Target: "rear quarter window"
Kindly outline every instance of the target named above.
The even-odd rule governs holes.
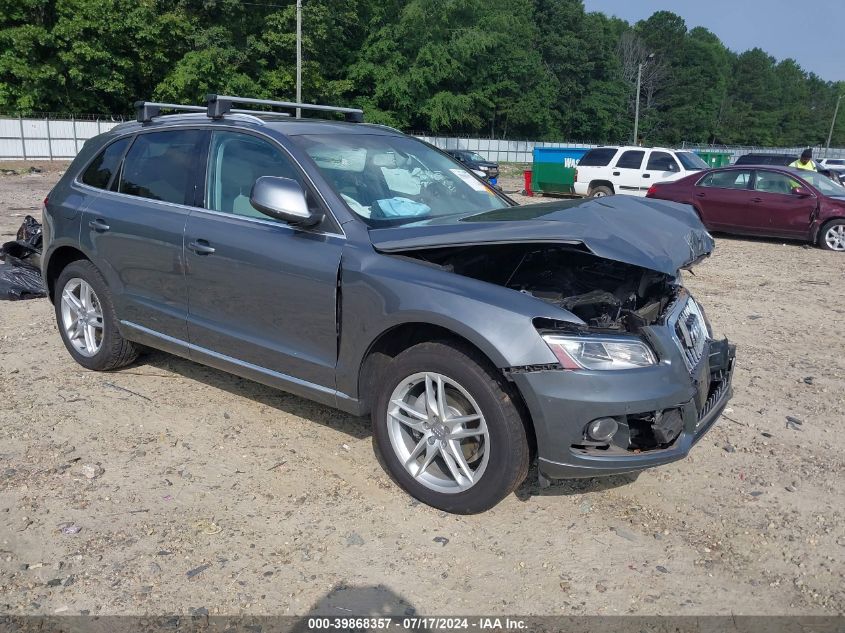
[[[616,154],[618,150],[611,148],[597,148],[589,151],[582,157],[578,163],[578,166],[589,167],[601,167],[609,165],[611,161]]]
[[[131,136],[115,141],[102,150],[83,172],[80,179],[82,183],[96,188],[103,189],[107,188],[113,176],[117,171],[122,157],[131,140]]]

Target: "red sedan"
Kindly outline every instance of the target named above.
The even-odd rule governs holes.
[[[695,208],[705,226],[711,231],[782,238],[798,239],[815,243],[828,250],[845,252],[845,188],[819,173],[776,166],[734,166],[699,172],[674,182],[656,183],[648,190],[647,197],[689,204]]]

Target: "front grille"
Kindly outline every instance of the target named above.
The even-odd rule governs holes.
[[[695,301],[689,298],[672,325],[674,331],[675,339],[684,357],[688,369],[691,373],[701,360],[705,350],[708,337],[704,316]]]
[[[699,412],[698,419],[695,430],[698,431],[703,421],[706,417],[721,400],[730,386],[730,371],[726,371],[715,377],[713,383],[715,386],[711,391],[706,401]]]

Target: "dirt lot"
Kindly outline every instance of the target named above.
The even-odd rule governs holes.
[[[739,345],[735,398],[719,423],[685,461],[633,476],[559,483],[539,491],[534,470],[521,489],[485,515],[450,516],[417,503],[393,485],[374,459],[368,422],[163,353],[150,353],[129,368],[109,374],[91,373],[74,364],[61,343],[48,300],[0,304],[0,613],[146,613],[303,614],[315,609],[342,616],[370,610],[398,614],[841,614],[845,609],[845,327],[845,257],[798,244],[718,237],[717,252],[686,279],[716,327]],[[40,202],[58,176],[55,168],[41,174],[0,176],[0,241],[9,239],[27,212],[39,216]]]

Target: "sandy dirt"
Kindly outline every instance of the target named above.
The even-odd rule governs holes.
[[[280,614],[375,612],[397,614],[841,614],[845,609],[845,327],[845,257],[800,244],[717,237],[717,251],[686,280],[717,328],[739,346],[734,399],[712,432],[681,462],[629,476],[556,483],[541,492],[534,469],[518,492],[487,513],[470,517],[448,515],[415,502],[392,483],[374,458],[369,422],[164,353],[150,352],[126,370],[95,374],[76,365],[63,347],[48,300],[0,303],[0,614],[161,614],[165,613]],[[58,177],[56,166],[40,174],[0,176],[0,241],[11,239],[27,212],[40,217],[40,202]],[[522,188],[514,177],[504,182],[506,189]]]

